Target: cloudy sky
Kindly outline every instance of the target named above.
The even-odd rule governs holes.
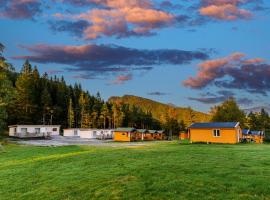
[[[46,72],[50,75],[64,76],[68,83],[80,82],[82,86],[93,94],[100,91],[104,99],[117,95],[132,94],[179,106],[189,106],[202,111],[208,111],[210,107],[223,101],[232,96],[236,98],[242,108],[246,108],[269,105],[270,96],[270,2],[266,0],[130,0],[0,0],[0,41],[7,47],[5,55],[15,67],[19,71],[23,63],[28,58],[42,73]]]

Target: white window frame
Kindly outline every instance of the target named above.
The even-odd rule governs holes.
[[[213,132],[213,137],[220,137],[221,136],[221,132],[220,129],[213,129],[212,132],[213,130],[212,134]],[[217,134],[218,133],[220,134]]]

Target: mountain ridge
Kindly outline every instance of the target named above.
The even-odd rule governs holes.
[[[176,119],[180,122],[182,119],[188,127],[191,123],[196,122],[206,122],[210,121],[210,115],[199,111],[196,111],[188,107],[189,108],[174,106],[156,101],[146,98],[133,95],[124,95],[122,96],[114,96],[110,97],[108,101],[112,103],[124,103],[128,104],[132,106],[136,106],[140,108],[145,112],[146,112],[150,111],[155,119],[160,120],[158,121],[164,122],[167,115]]]

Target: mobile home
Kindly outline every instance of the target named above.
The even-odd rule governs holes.
[[[9,136],[13,137],[24,138],[40,137],[44,137],[55,136],[60,134],[60,125],[13,125],[9,126]]]

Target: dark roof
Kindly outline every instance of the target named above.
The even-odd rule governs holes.
[[[133,132],[137,130],[134,128],[126,127],[128,128],[119,128],[115,129],[115,132]]]
[[[239,123],[240,122],[211,122],[209,123],[194,123],[188,128],[232,128],[236,127]]]
[[[243,129],[242,131],[242,135],[243,134],[245,135],[250,134],[250,130],[248,129]]]

